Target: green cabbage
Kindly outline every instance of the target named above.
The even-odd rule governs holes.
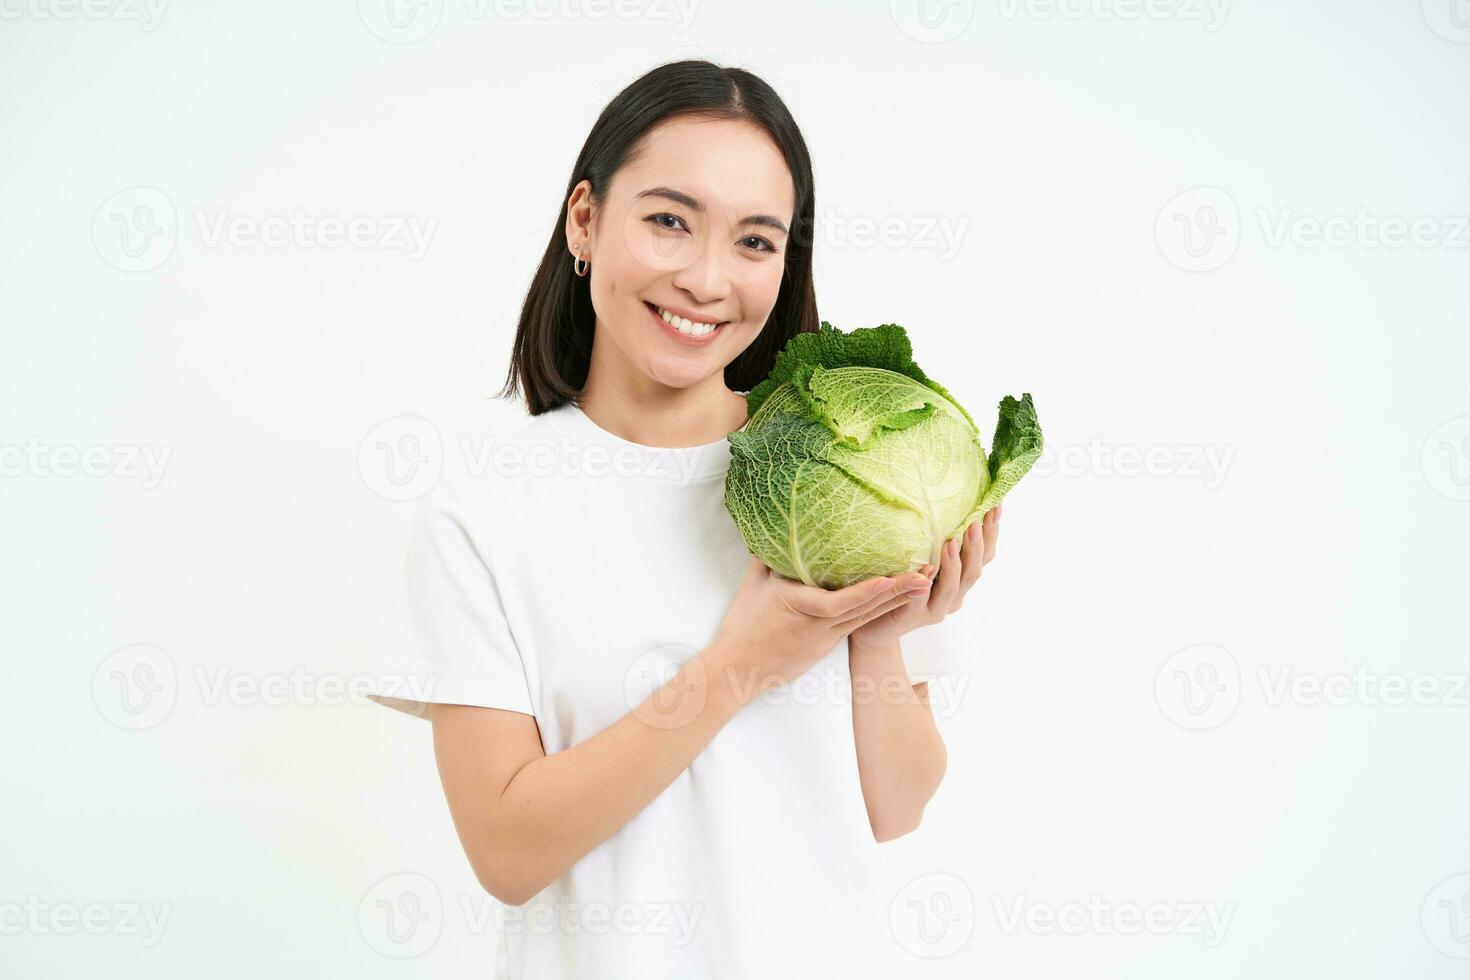
[[[839,589],[867,577],[901,574],[939,563],[943,546],[994,507],[1031,467],[1043,446],[1031,395],[1003,398],[988,460],[974,421],[942,386],[926,376],[914,361],[907,333],[895,323],[843,332],[823,320],[819,332],[795,335],[778,356],[771,374],[748,393],[748,424],[728,436],[732,455],[724,486],[724,502],[751,552],[784,577],[827,589]]]

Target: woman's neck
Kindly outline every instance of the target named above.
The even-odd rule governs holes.
[[[658,393],[638,394],[602,389],[590,384],[583,390],[578,405],[591,420],[609,432],[641,445],[668,448],[700,446],[720,441],[731,432],[742,427],[747,420],[746,396],[730,391],[718,377],[716,383],[693,389],[665,389]]]

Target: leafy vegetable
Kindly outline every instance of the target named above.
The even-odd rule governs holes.
[[[839,589],[869,576],[902,574],[940,561],[943,545],[989,511],[1024,475],[1041,453],[1042,437],[1030,394],[1002,399],[991,454],[988,460],[974,421],[945,388],[928,377],[913,360],[909,338],[901,325],[889,324],[843,332],[823,320],[819,332],[795,335],[778,356],[771,374],[747,395],[749,420],[743,429],[730,433],[731,461],[724,485],[725,504],[752,552],[782,576],[829,589]]]

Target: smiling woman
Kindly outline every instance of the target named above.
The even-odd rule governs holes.
[[[923,693],[925,679],[963,670],[968,633],[945,615],[980,569],[980,535],[940,573],[868,578],[832,592],[779,577],[750,553],[723,503],[733,435],[749,422],[746,398],[793,336],[819,331],[811,271],[812,170],[802,137],[781,99],[755,75],[697,60],[663,65],[631,84],[603,110],[574,166],[553,233],[522,307],[504,395],[523,393],[532,420],[500,442],[519,459],[559,446],[564,465],[448,479],[420,503],[406,574],[390,620],[378,701],[431,719],[441,780],[458,835],[477,877],[493,896],[555,926],[504,930],[496,977],[775,978],[833,976],[894,980],[925,975],[887,930],[888,899],[880,893],[875,844],[913,830],[943,771],[943,749]],[[854,686],[886,693],[878,703],[853,697]]]

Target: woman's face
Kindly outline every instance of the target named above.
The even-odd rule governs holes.
[[[598,214],[590,213],[587,181],[580,182],[569,201],[567,245],[582,244],[579,254],[590,262],[590,286],[597,324],[592,369],[610,370],[609,354],[664,385],[683,389],[718,374],[758,336],[774,306],[780,289],[795,204],[792,176],[778,148],[763,130],[747,122],[682,117],[666,121],[648,132],[641,152],[617,171]],[[665,319],[665,312],[694,322],[682,331]],[[719,324],[711,333],[704,324]]]

